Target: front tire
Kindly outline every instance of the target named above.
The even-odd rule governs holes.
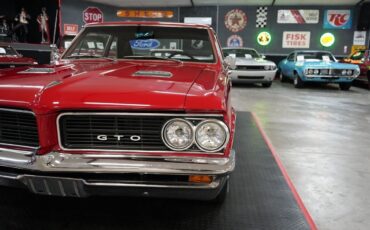
[[[279,72],[279,80],[283,83],[288,81],[286,76],[283,74],[281,70]]]
[[[304,83],[301,79],[297,73],[295,73],[294,76],[294,84],[295,88],[302,88],[304,87]]]
[[[273,82],[268,82],[266,83],[262,83],[262,87],[267,88],[271,87],[272,83]]]
[[[351,83],[339,83],[339,84],[341,90],[348,91],[350,89],[351,85]]]

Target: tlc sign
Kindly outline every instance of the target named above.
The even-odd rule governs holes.
[[[93,23],[100,23],[104,21],[103,13],[99,8],[95,7],[89,7],[83,11],[83,20],[86,24]]]
[[[350,29],[352,26],[352,17],[351,10],[326,10],[324,17],[324,28],[327,29]]]

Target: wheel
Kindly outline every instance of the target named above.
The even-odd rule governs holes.
[[[267,88],[271,87],[272,83],[273,82],[268,82],[266,83],[262,83],[262,87]]]
[[[286,76],[283,74],[281,70],[279,72],[279,79],[283,84],[283,82],[287,82],[288,81]]]
[[[220,192],[217,196],[217,197],[209,201],[212,203],[217,204],[222,204],[225,200],[229,191],[229,179],[227,179],[227,180],[223,186],[222,190]]]
[[[297,73],[295,73],[294,76],[294,84],[295,88],[302,88],[304,87],[304,83],[301,79]]]
[[[339,83],[340,88],[341,90],[345,90],[346,91],[350,89],[351,85],[351,83]]]

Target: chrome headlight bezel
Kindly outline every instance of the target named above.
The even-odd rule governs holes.
[[[217,152],[225,148],[230,138],[230,132],[228,126],[223,122],[219,120],[213,119],[209,119],[203,121],[198,124],[197,125],[194,132],[195,142],[196,146],[201,150],[205,152]],[[225,138],[223,141],[222,145],[221,145],[214,149],[208,149],[199,144],[197,135],[198,131],[203,125],[207,124],[208,123],[213,123],[219,126],[224,132]]]
[[[175,118],[167,121],[163,126],[161,132],[162,140],[167,147],[172,150],[177,151],[183,151],[189,149],[194,144],[195,140],[195,135],[194,128],[193,124],[189,121],[184,119],[179,118]],[[189,126],[190,129],[192,134],[192,138],[191,138],[189,143],[185,146],[181,148],[174,147],[170,142],[169,143],[168,137],[165,132],[171,123],[175,123],[173,122],[182,122]]]
[[[352,76],[354,72],[353,70],[349,69],[347,71],[347,75],[350,76]]]
[[[161,137],[163,142],[167,147],[173,151],[177,151],[186,153],[187,149],[192,152],[192,147],[195,146],[200,150],[199,153],[218,153],[226,147],[229,142],[230,138],[230,131],[227,125],[221,120],[211,118],[202,120],[198,124],[197,122],[193,123],[191,118],[187,119],[178,118],[174,118],[165,122],[162,128],[161,133]],[[208,149],[199,144],[197,138],[197,132],[203,125],[208,123],[212,123],[216,124],[221,128],[224,133],[225,137],[222,144],[216,148],[212,149]],[[183,122],[190,127],[192,131],[192,137],[190,142],[185,146],[181,148],[178,148],[172,145],[167,136],[166,131],[171,123],[178,122],[176,121]],[[199,121],[199,119],[194,119],[194,121]]]

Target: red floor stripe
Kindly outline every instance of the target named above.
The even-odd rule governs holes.
[[[269,148],[283,175],[289,187],[292,192],[295,199],[298,205],[305,217],[311,229],[312,230],[317,230],[316,224],[314,222],[311,216],[305,206],[289,176],[272,144],[270,140],[267,135],[263,129],[260,121],[256,114],[252,112],[253,119],[255,120],[257,127],[259,130],[264,140]]]

